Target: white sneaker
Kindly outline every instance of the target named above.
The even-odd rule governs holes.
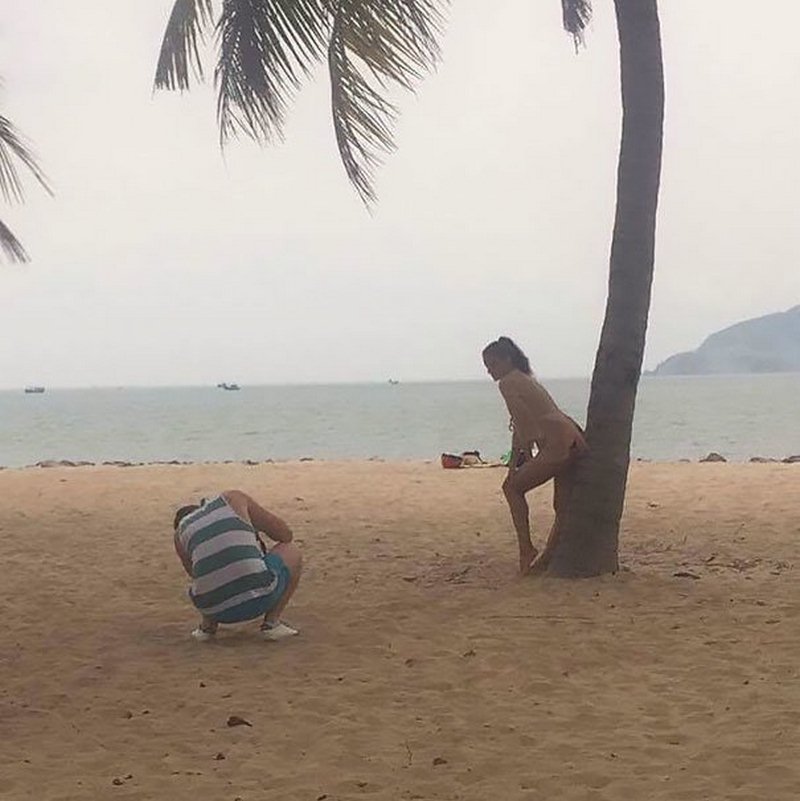
[[[200,627],[198,627],[191,632],[192,638],[199,642],[207,642],[213,639],[215,635],[215,632],[210,632],[205,630]]]
[[[267,641],[279,641],[299,634],[299,631],[295,629],[283,622],[279,621],[277,623],[262,625],[261,631],[263,639]]]

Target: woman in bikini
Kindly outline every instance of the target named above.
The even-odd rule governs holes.
[[[581,428],[559,409],[547,390],[533,377],[529,362],[522,350],[509,337],[499,337],[483,350],[483,361],[491,377],[497,382],[511,418],[512,450],[508,474],[503,483],[503,492],[508,502],[519,545],[519,566],[521,575],[545,569],[551,558],[558,538],[559,522],[571,495],[574,478],[574,464],[587,447]],[[554,479],[554,500],[555,520],[541,554],[532,544],[530,532],[529,507],[525,497],[526,493],[550,480]]]

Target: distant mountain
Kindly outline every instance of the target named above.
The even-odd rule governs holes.
[[[800,372],[800,305],[785,312],[771,314],[735,324],[711,335],[694,351],[675,354],[658,365],[650,375],[688,375],[779,372]]]

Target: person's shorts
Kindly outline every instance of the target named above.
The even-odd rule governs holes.
[[[249,600],[221,612],[213,616],[213,620],[219,623],[227,624],[243,622],[257,618],[266,614],[278,604],[283,596],[291,580],[291,573],[279,554],[268,552],[263,558],[266,565],[275,576],[277,580],[274,588],[269,594]]]

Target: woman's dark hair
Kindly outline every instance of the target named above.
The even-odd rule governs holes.
[[[200,508],[200,506],[196,504],[189,504],[178,509],[175,515],[173,525],[174,530],[176,531],[182,519]]]
[[[483,350],[483,354],[492,353],[509,359],[514,368],[528,375],[532,375],[532,372],[529,361],[525,354],[513,340],[505,336],[501,336],[496,340],[488,344]]]

